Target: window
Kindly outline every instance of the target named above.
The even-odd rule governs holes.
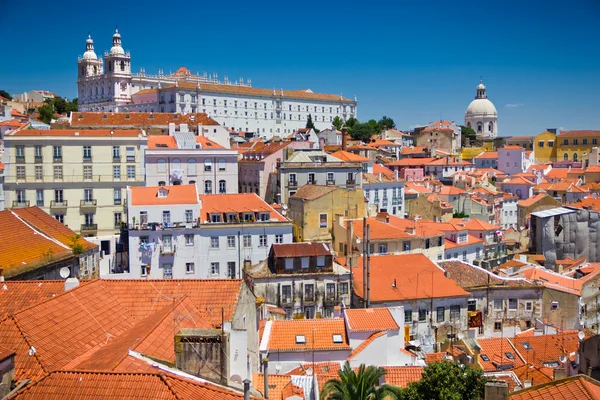
[[[212,194],[212,181],[210,180],[206,180],[205,183],[205,194]]]
[[[167,225],[170,224],[171,221],[170,216],[170,211],[163,211],[162,214],[162,220],[163,224]]]
[[[573,160],[575,162],[579,161],[578,160],[578,155],[577,153],[573,153],[572,161]]]
[[[185,234],[185,245],[188,246],[193,246],[194,244],[194,235],[192,234]]]
[[[219,159],[218,162],[218,167],[219,171],[225,171],[226,169],[226,160],[222,159]]]
[[[54,179],[57,180],[62,180],[63,178],[63,170],[62,166],[54,166]]]
[[[34,150],[35,162],[42,162],[43,159],[42,146],[36,145],[35,147],[34,145]]]
[[[16,161],[19,162],[24,162],[25,160],[25,151],[24,146],[20,145],[16,146],[15,147]]]
[[[130,179],[134,179],[136,178],[135,167],[134,165],[128,165],[127,168],[127,178]]]
[[[227,262],[227,277],[231,279],[235,279],[236,277],[236,263],[234,262]]]
[[[404,311],[405,317],[404,315],[405,323],[409,323],[412,322],[412,310],[406,310]]]
[[[204,161],[204,171],[207,172],[212,171],[212,164],[211,160],[208,159]]]
[[[379,253],[384,255],[387,254],[388,250],[387,249],[387,244],[385,243],[380,243],[378,246]]]
[[[53,154],[54,162],[62,162],[62,146],[53,146]]]
[[[468,311],[472,312],[476,311],[476,300],[472,299],[473,300],[468,300],[468,304],[467,309]]]
[[[455,321],[460,319],[460,306],[458,305],[452,305],[454,306],[450,306],[450,319],[451,321]]]
[[[219,264],[218,262],[214,262],[212,263],[211,264],[211,275],[218,275],[219,273]]]
[[[210,222],[213,223],[220,223],[222,222],[221,215],[222,214],[210,214]]]
[[[185,222],[188,223],[192,223],[193,221],[193,210],[185,210]]]
[[[403,241],[403,251],[407,252],[411,250],[411,245],[410,241]]]
[[[489,357],[485,354],[480,354],[481,359],[485,362],[489,362],[490,361]]]
[[[114,224],[115,228],[120,227],[122,220],[122,213],[120,212],[115,212],[114,215]]]
[[[311,184],[315,184],[316,182],[315,177],[315,173],[309,173],[308,176],[308,183]]]
[[[114,205],[121,205],[122,200],[121,199],[121,189],[119,188],[114,188],[113,196],[114,200]]]
[[[61,223],[64,224],[64,214],[54,214],[54,218]]]
[[[573,139],[573,145],[578,145],[578,139]]]
[[[330,172],[328,172],[327,175],[327,184],[334,184],[335,182],[334,177],[334,173]]]
[[[538,147],[540,148],[544,148],[544,141],[539,141],[538,143]]]
[[[518,308],[518,300],[514,298],[509,298],[508,301],[508,309],[511,310],[517,310]]]
[[[323,214],[319,214],[319,224],[320,228],[327,228],[328,226],[328,215],[324,213]]]
[[[294,266],[294,258],[286,258],[285,261],[285,270],[293,270]]]
[[[325,256],[317,256],[317,262],[316,264],[318,268],[322,268],[325,267]]]
[[[306,344],[306,337],[303,335],[296,335],[296,344]]]
[[[302,300],[309,301],[313,301],[314,299],[314,285],[312,284],[304,284],[304,299]]]
[[[598,143],[597,142],[597,138],[593,138],[592,141],[592,145],[597,145]]]
[[[128,146],[127,148],[126,146],[126,161],[129,162],[134,162],[135,160],[135,147],[131,146],[132,147]]]
[[[84,162],[88,161],[88,162],[92,160],[92,151],[91,146],[83,146],[83,160]]]
[[[227,236],[227,247],[231,249],[236,247],[235,240],[235,236]]]
[[[259,247],[267,247],[267,235],[266,235],[262,234],[264,235],[259,235]]]
[[[141,265],[141,276],[144,277],[148,275],[149,266],[145,265]]]
[[[92,166],[90,165],[87,165],[83,166],[83,179],[86,180],[91,180],[92,178]]]
[[[564,161],[568,161],[569,158],[567,153],[564,153],[563,158]]]
[[[225,194],[226,192],[226,181],[224,180],[220,180],[219,183],[219,193],[221,194]]]
[[[244,235],[243,238],[243,244],[244,248],[248,248],[252,247],[252,239],[251,235]]]
[[[25,166],[18,166],[16,167],[16,171],[17,179],[20,180],[25,180],[26,177]]]
[[[437,307],[436,312],[436,322],[439,323],[444,322],[445,318],[445,307]]]
[[[310,258],[308,257],[301,257],[301,268],[304,269],[308,269],[310,265]]]
[[[348,292],[348,283],[346,282],[340,282],[338,285],[338,292],[340,295],[349,293]]]
[[[186,263],[186,274],[193,274],[194,272],[194,263]]]
[[[533,309],[533,303],[530,301],[529,301],[525,303],[525,310],[528,311],[532,311]]]
[[[121,167],[119,166],[113,166],[113,179],[116,180],[120,180],[121,176]]]
[[[283,243],[283,234],[276,234],[275,237],[275,243],[279,244]]]
[[[495,322],[494,323],[494,331],[501,331],[502,329],[502,323],[501,321],[497,321]]]
[[[63,203],[64,199],[63,194],[63,190],[61,189],[57,189],[55,190],[54,191],[54,198],[56,203]]]
[[[157,162],[157,170],[160,174],[161,171],[162,173],[166,172],[166,163],[164,159],[158,159]]]
[[[36,204],[37,206],[42,207],[44,206],[44,192],[42,189],[38,189],[37,191],[36,189]]]
[[[551,310],[558,310],[559,308],[559,302],[557,301],[552,301],[551,304]]]
[[[501,299],[494,299],[494,303],[493,301],[494,306],[494,310],[498,311],[503,310],[503,300]]]
[[[343,343],[343,339],[341,334],[333,334],[332,337],[333,343],[338,344],[339,344]]]
[[[38,180],[43,180],[43,167],[41,166],[35,166],[35,179]]]
[[[418,318],[419,322],[423,322],[426,321],[427,314],[427,310],[425,309],[419,309],[418,314]]]
[[[213,249],[218,249],[219,247],[219,237],[213,236],[210,240],[210,248]]]
[[[94,214],[88,213],[89,214],[84,214],[84,217],[85,225],[93,225],[94,223]]]
[[[93,202],[94,199],[93,194],[93,189],[84,189],[84,194],[83,198],[84,202],[88,203]]]

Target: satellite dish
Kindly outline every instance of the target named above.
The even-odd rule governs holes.
[[[308,368],[306,371],[306,375],[311,376],[313,375],[313,370],[312,368]]]
[[[559,359],[561,363],[565,363],[567,360],[567,358],[564,354],[560,356]]]
[[[67,279],[70,275],[70,271],[68,267],[62,267],[59,272],[60,276],[64,279]]]
[[[288,205],[284,203],[283,205],[282,203],[282,208],[283,210],[287,210],[288,209]]]
[[[584,340],[585,338],[585,333],[583,331],[579,331],[578,334],[579,341],[580,340]]]

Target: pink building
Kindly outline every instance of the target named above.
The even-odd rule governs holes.
[[[526,171],[526,158],[525,149],[520,146],[509,145],[502,148],[498,149],[498,170],[507,174],[512,175]]]

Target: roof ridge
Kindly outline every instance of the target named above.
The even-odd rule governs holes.
[[[28,345],[29,349],[34,348],[35,350],[35,347],[31,344],[27,338],[27,336],[22,330],[18,323],[15,319],[14,316],[9,316],[11,317],[7,317],[7,319],[11,319],[19,333],[22,337],[24,342]],[[45,366],[42,362],[38,355],[37,351],[34,351],[33,355],[41,368],[45,373],[49,373]]]
[[[367,347],[376,339],[386,334],[386,331],[378,331],[380,332],[376,332],[371,335],[352,351],[350,355],[348,356],[346,360],[351,360],[357,355],[361,353]]]
[[[175,398],[179,400],[183,400],[176,392],[169,381],[168,380],[164,373],[160,372],[157,372],[157,374],[160,380],[164,381],[163,382],[174,396],[175,396]]]

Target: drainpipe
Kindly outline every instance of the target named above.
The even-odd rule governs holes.
[[[243,382],[244,386],[244,400],[250,400],[250,385],[251,381],[249,379],[245,379]]]
[[[269,360],[266,356],[263,360],[264,372],[264,388],[263,395],[265,399],[269,399],[269,395],[268,376],[268,364]]]

